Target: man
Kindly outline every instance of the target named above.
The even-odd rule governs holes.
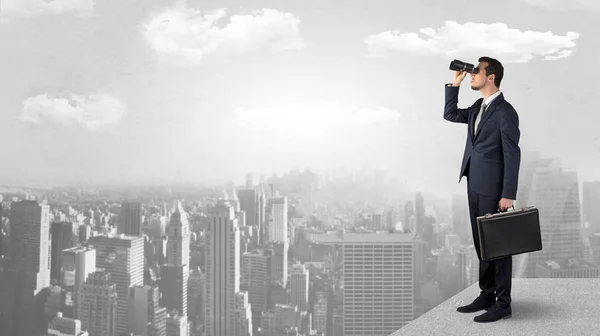
[[[482,261],[475,218],[486,214],[509,210],[516,198],[521,152],[519,146],[520,135],[518,115],[512,105],[507,102],[499,89],[503,76],[503,67],[498,60],[488,57],[480,57],[478,66],[479,72],[471,75],[471,89],[480,91],[483,97],[479,99],[469,108],[457,108],[459,87],[466,75],[464,71],[455,71],[453,83],[445,86],[445,98],[444,119],[452,122],[468,124],[467,139],[459,177],[459,184],[463,176],[467,177],[468,199],[473,240],[479,260],[479,286],[482,292],[471,304],[457,308],[458,313],[471,313],[486,309],[488,311],[474,318],[474,322],[491,322],[511,317],[511,300],[512,256],[492,261]]]

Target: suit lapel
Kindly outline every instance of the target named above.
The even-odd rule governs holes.
[[[492,114],[496,109],[496,107],[503,99],[503,93],[501,93],[495,98],[494,98],[492,102],[485,112],[478,126],[478,129],[481,130],[486,121],[489,119]],[[476,140],[481,132],[479,131],[475,134],[473,138],[473,142]],[[480,103],[479,108],[482,107]]]

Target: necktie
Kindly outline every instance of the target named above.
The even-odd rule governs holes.
[[[474,126],[474,134],[476,135],[478,130],[478,126],[481,120],[482,116],[483,112],[484,113],[487,106],[486,104],[482,103],[481,108],[476,118]]]

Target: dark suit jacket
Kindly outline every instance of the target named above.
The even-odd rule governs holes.
[[[479,124],[477,135],[474,136],[473,128],[476,116],[483,102],[483,98],[478,99],[470,108],[457,108],[459,88],[447,84],[445,88],[445,96],[444,119],[452,122],[468,124],[467,138],[459,178],[459,184],[463,175],[467,177],[471,189],[480,194],[505,198],[515,200],[517,191],[521,153],[519,145],[520,135],[518,114],[509,102],[505,100],[502,93],[492,100]]]

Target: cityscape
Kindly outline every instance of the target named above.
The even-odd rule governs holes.
[[[599,328],[597,303],[600,298],[600,140],[596,97],[600,87],[595,66],[600,54],[597,1],[507,0],[503,2],[393,1],[328,0],[283,1],[263,0],[0,0],[0,141],[3,145],[0,173],[0,336],[365,336],[589,334]],[[515,255],[512,260],[514,315],[490,324],[474,323],[472,315],[457,313],[479,288],[480,262],[474,242],[466,178],[457,180],[468,129],[448,113],[448,91],[463,112],[485,93],[464,82],[461,87],[449,65],[454,59],[474,65],[482,55],[499,60],[503,64],[502,99],[513,107],[511,155],[506,152],[491,117],[486,126],[498,136],[488,159],[500,178],[504,157],[520,153],[515,209],[535,207],[539,212],[543,250]],[[517,165],[509,164],[511,172],[504,180],[515,186]]]
[[[221,188],[191,188],[183,185],[159,188],[114,190],[86,189],[4,190],[2,201],[0,319],[3,335],[159,335],[163,336],[248,335],[389,335],[478,281],[478,261],[469,232],[468,209],[465,196],[455,195],[449,199],[403,190],[402,183],[380,171],[315,172],[295,169],[280,177],[248,174],[244,185],[229,182]],[[584,183],[580,199],[578,173],[562,169],[559,161],[531,152],[524,155],[517,207],[535,203],[539,210],[544,250],[515,257],[514,278],[600,278],[600,213],[594,205],[600,196],[600,182]]]

